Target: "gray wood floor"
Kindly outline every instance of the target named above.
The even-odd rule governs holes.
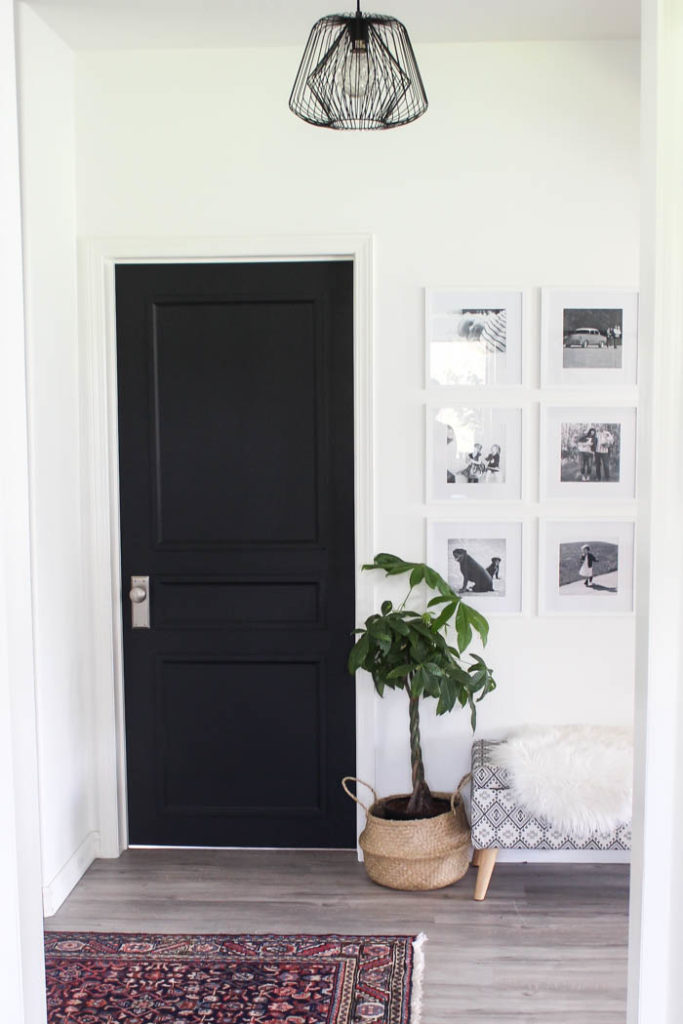
[[[352,852],[131,850],[116,861],[96,861],[57,914],[46,921],[46,929],[181,932],[427,933],[423,1024],[506,1024],[623,1024],[625,1017],[628,893],[628,868],[621,865],[498,865],[485,903],[473,903],[474,868],[462,881],[444,890],[420,894],[394,892],[371,884]]]

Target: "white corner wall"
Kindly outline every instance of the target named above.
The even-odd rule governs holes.
[[[46,1024],[46,1013],[40,885],[41,879],[30,570],[29,493],[20,188],[14,6],[11,0],[0,0],[0,308],[2,312],[2,372],[0,376],[0,657],[0,941],[0,988],[3,1020],[11,1024]]]
[[[74,55],[31,9],[18,5],[20,113],[28,377],[31,545],[44,911],[53,914],[98,851],[91,764],[92,710],[85,670],[84,589],[80,510],[78,352],[74,114]]]
[[[500,687],[480,708],[479,735],[496,735],[528,721],[631,723],[634,679],[634,623],[632,617],[538,618],[536,614],[536,518],[614,512],[616,506],[537,505],[538,427],[533,405],[538,401],[539,286],[638,286],[639,52],[635,42],[436,45],[419,47],[418,56],[431,103],[427,116],[407,128],[385,133],[336,133],[313,129],[291,116],[286,103],[300,55],[297,49],[81,53],[76,57],[77,217],[80,236],[176,237],[372,233],[375,239],[375,414],[376,548],[420,559],[425,555],[425,516],[449,513],[424,504],[424,421],[423,290],[425,286],[518,286],[531,289],[527,314],[524,404],[533,409],[526,441],[525,503],[509,503],[494,514],[528,521],[525,554],[525,615],[493,620],[489,653]],[[423,728],[429,781],[437,788],[450,789],[467,768],[471,736],[466,716],[437,720],[426,711]],[[406,710],[400,695],[390,695],[377,710],[376,783],[382,793],[404,790],[409,777]],[[627,516],[635,505],[615,510]]]

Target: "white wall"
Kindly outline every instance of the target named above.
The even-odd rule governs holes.
[[[448,513],[424,503],[423,286],[638,285],[638,50],[636,42],[428,45],[417,52],[432,105],[426,117],[407,128],[385,133],[344,134],[312,129],[289,114],[286,102],[300,54],[298,50],[85,53],[77,56],[77,165],[79,234],[176,237],[370,232],[375,236],[376,384],[376,549],[424,558],[425,515]],[[536,505],[538,294],[532,291],[528,314],[526,387],[518,395],[532,410],[526,474],[526,504],[507,504],[504,514],[529,520],[525,565],[526,615],[495,620],[489,658],[497,670],[500,689],[481,706],[479,735],[495,735],[526,721],[631,722],[635,630],[632,618],[539,619],[535,614],[535,520],[539,512],[581,514],[581,506]],[[401,698],[390,696],[377,711],[377,784],[382,793],[406,788],[408,777],[406,709]],[[466,768],[471,737],[465,716],[436,721],[425,714],[428,778],[438,788],[450,788]]]
[[[0,917],[0,986],[3,1019],[10,1024],[44,1024],[46,1017],[40,886],[41,880],[30,568],[27,423],[21,225],[14,12],[12,0],[0,0],[0,308],[2,312],[2,372],[0,376]]]
[[[91,773],[92,711],[85,666],[84,591],[80,509],[78,351],[74,115],[74,55],[31,9],[19,6],[22,191],[24,231],[27,338],[35,668],[36,673],[44,898],[46,913],[53,912],[97,852]]]

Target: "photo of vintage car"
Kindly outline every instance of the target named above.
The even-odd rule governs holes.
[[[582,348],[595,347],[604,348],[607,343],[607,337],[596,328],[592,327],[581,327],[572,331],[564,337],[564,347],[569,348],[578,347]]]

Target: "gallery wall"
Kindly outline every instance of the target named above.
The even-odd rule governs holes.
[[[480,709],[479,735],[496,735],[525,722],[631,722],[634,628],[631,616],[537,617],[537,516],[628,515],[633,505],[575,501],[538,505],[538,400],[566,401],[565,392],[539,392],[539,286],[584,287],[638,285],[638,52],[636,43],[487,44],[419,47],[419,57],[431,104],[428,115],[408,128],[386,133],[345,134],[313,129],[291,116],[286,101],[300,54],[292,49],[232,52],[92,53],[77,55],[78,222],[80,235],[176,236],[371,233],[375,241],[375,490],[376,548],[420,560],[426,555],[426,517],[450,518],[450,508],[425,503],[424,287],[518,287],[526,290],[523,385],[513,393],[529,419],[524,446],[524,500],[485,508],[486,517],[524,520],[524,614],[494,618],[489,652],[500,688]],[[400,695],[391,695],[378,710],[376,725],[376,781],[381,793],[405,789],[408,777],[405,707]],[[450,788],[466,768],[471,734],[465,716],[437,721],[427,710],[424,725],[428,777],[439,788]],[[605,395],[598,389],[575,396],[577,404],[599,404]]]

